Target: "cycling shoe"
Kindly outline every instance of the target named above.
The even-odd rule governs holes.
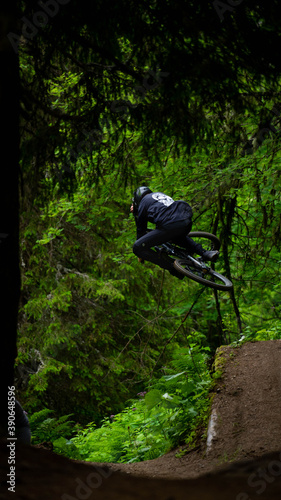
[[[202,256],[204,261],[208,261],[215,262],[217,259],[219,255],[219,251],[217,250],[213,251],[205,251]]]

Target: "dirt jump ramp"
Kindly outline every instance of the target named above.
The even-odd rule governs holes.
[[[257,457],[265,453],[281,450],[281,340],[248,343],[239,348],[221,347],[217,355],[216,365],[222,373],[213,402],[207,442],[207,453],[210,458],[220,458],[226,461]]]

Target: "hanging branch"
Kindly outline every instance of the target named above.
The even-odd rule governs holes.
[[[159,312],[160,302],[163,290],[164,279],[165,275],[165,269],[163,269],[161,282],[160,289],[158,296],[158,298],[156,314],[153,320],[152,321],[152,328],[150,334],[144,347],[143,351],[141,355],[141,360],[143,360],[148,345],[151,337],[154,331],[154,329],[155,325],[158,320],[159,316]]]
[[[141,326],[137,332],[131,337],[123,348],[119,353],[115,359],[117,360],[121,356],[132,341],[135,337],[139,335],[139,334],[147,325],[155,323],[155,321],[162,317],[168,311],[173,308],[177,305],[184,301],[184,299],[182,299],[171,305],[165,310],[151,320],[148,320],[145,324]],[[103,380],[108,376],[111,371],[111,369],[109,369],[105,375],[102,380]],[[141,317],[144,319],[142,316]]]
[[[172,335],[166,342],[163,349],[155,363],[154,367],[151,372],[150,375],[151,376],[160,359],[163,355],[165,351],[167,346],[173,339],[179,331],[185,321],[192,311],[195,305],[204,291],[206,287],[202,287],[197,294],[195,299],[193,303],[190,308],[185,315],[180,325],[179,326]]]

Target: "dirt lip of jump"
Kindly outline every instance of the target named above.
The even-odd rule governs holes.
[[[162,500],[280,500],[281,494],[281,340],[247,343],[239,347],[224,346],[217,350],[216,367],[222,374],[215,387],[207,438],[203,440],[197,448],[178,458],[174,450],[157,459],[133,464],[106,464],[75,461],[56,455],[50,451],[33,447],[17,447],[16,484],[15,493],[8,494],[3,478],[7,470],[5,444],[0,446],[0,500],[8,498],[30,500],[131,500],[139,499]]]
[[[246,343],[240,347],[223,346],[216,351],[216,367],[223,373],[216,386],[209,425],[207,440],[202,442],[199,448],[177,459],[175,450],[155,460],[131,464],[115,464],[114,468],[131,473],[148,477],[183,478],[194,478],[206,473],[212,472],[222,466],[238,461],[258,458],[267,453],[281,451],[281,340]],[[281,481],[281,457],[280,459],[280,483]],[[278,468],[276,463],[275,473],[277,476]]]

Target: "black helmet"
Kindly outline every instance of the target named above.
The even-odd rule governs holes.
[[[139,205],[141,201],[144,196],[150,193],[152,193],[152,190],[146,186],[140,186],[142,187],[138,187],[134,192],[133,197],[133,214],[137,216]]]

